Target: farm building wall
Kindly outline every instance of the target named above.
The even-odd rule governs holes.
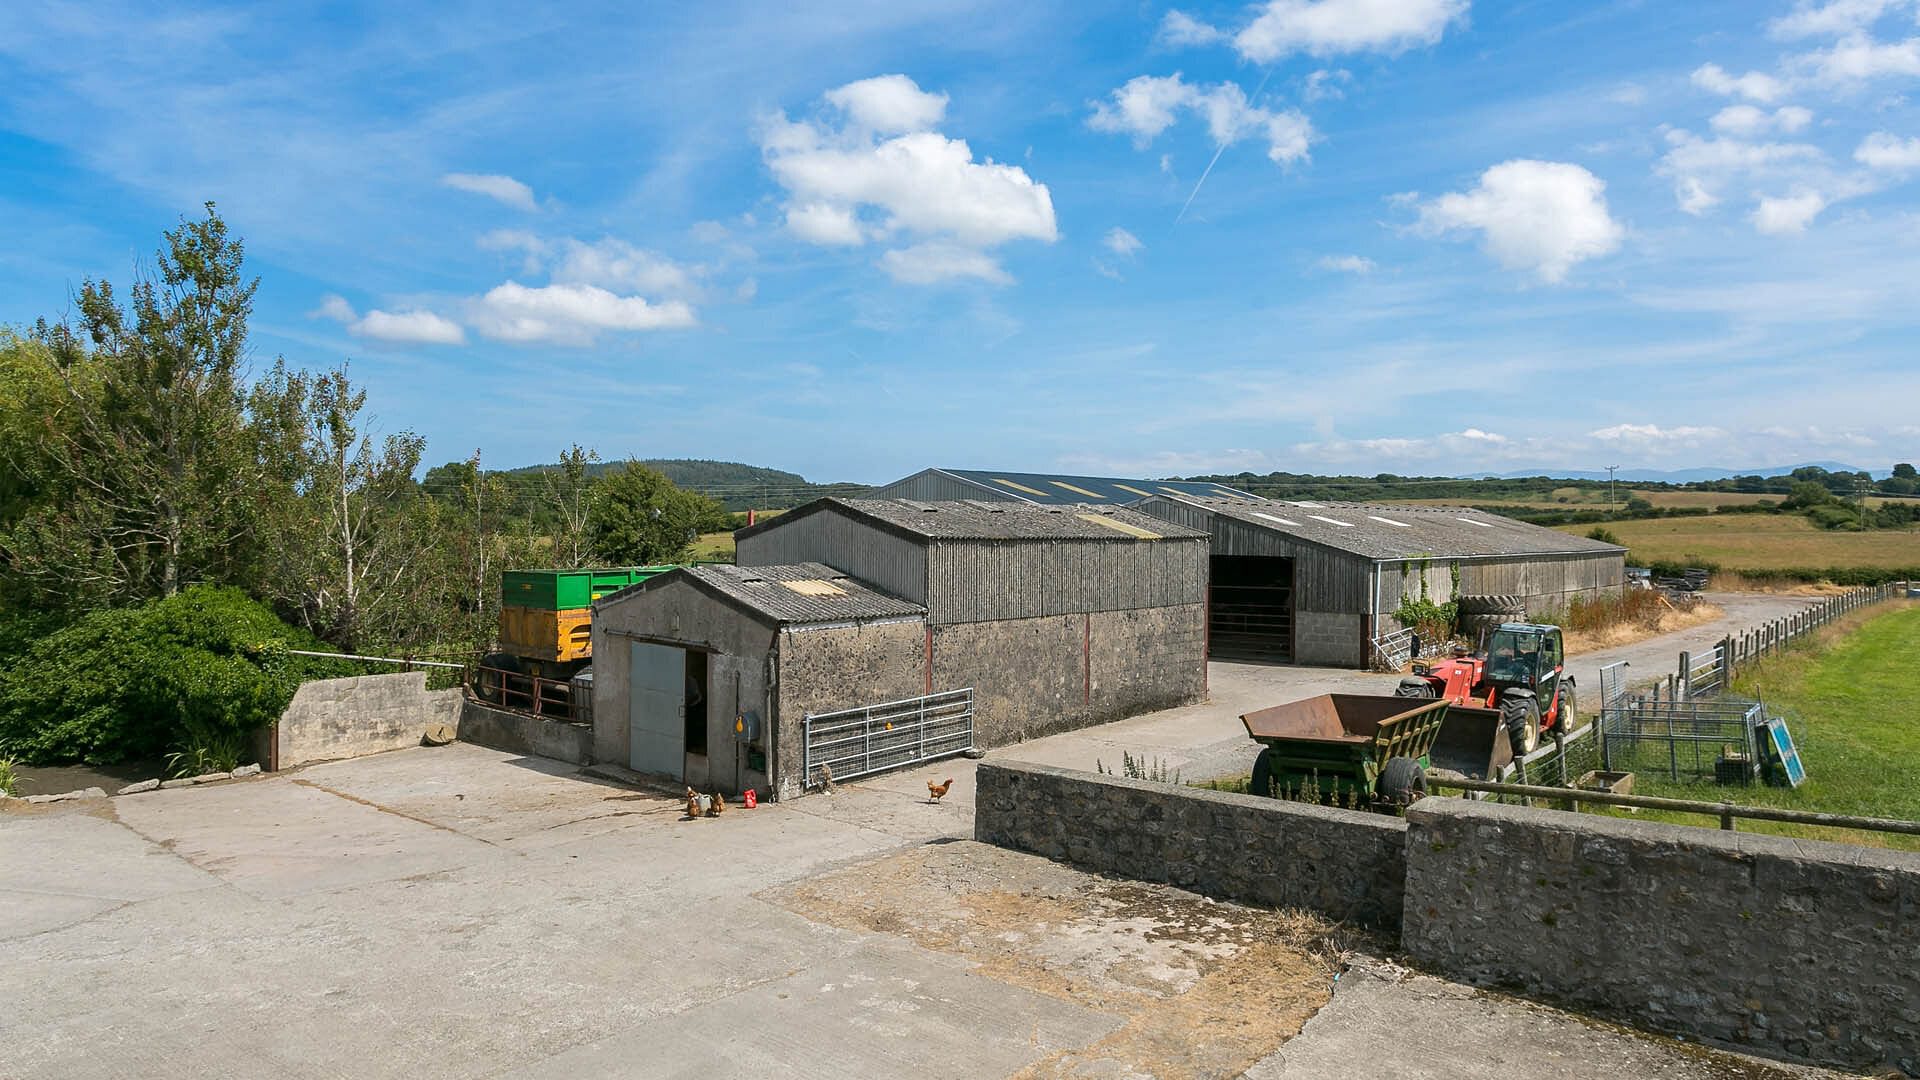
[[[925,541],[908,538],[831,510],[822,509],[737,539],[736,562],[742,566],[771,566],[818,562],[863,580],[891,594],[924,605],[927,601],[927,550]]]
[[[774,709],[766,715],[771,727],[778,798],[802,795],[805,783],[804,722],[805,715],[900,700],[925,694],[930,670],[926,624],[917,618],[860,625],[798,626],[784,628],[778,636]],[[933,691],[959,689],[965,684],[935,684]]]
[[[643,641],[707,653],[707,754],[686,753],[683,780],[696,788],[738,791],[750,786],[766,788],[768,775],[746,768],[745,751],[733,738],[733,718],[742,710],[756,710],[771,725],[773,712],[769,689],[775,630],[685,581],[618,596],[595,607],[592,628],[594,648],[594,760],[626,765],[630,762],[629,722],[630,642]]]
[[[1206,692],[1203,604],[1115,612],[1094,612],[933,627],[932,684],[935,690],[974,687],[976,744],[987,748],[1202,700]]]
[[[1624,583],[1624,553],[1527,555],[1493,559],[1439,559],[1381,564],[1379,610],[1386,616],[1399,609],[1403,598],[1420,599],[1423,578],[1428,598],[1444,603],[1456,594],[1452,568],[1459,567],[1458,595],[1516,595],[1525,601],[1530,617],[1545,617],[1565,610],[1572,601],[1619,592]]]
[[[926,604],[931,622],[938,625],[1018,619],[1089,612],[1110,612],[1204,603],[1207,578],[1207,540],[1199,538],[1146,541],[1070,540],[935,541],[926,550],[928,576]]]

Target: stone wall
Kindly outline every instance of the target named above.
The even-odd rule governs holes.
[[[1408,814],[1404,944],[1417,961],[1456,978],[1566,1001],[1582,1009],[1660,1030],[1851,1068],[1895,1067],[1920,1075],[1920,854],[1447,799],[1420,802]]]
[[[928,675],[926,652],[927,628],[923,621],[916,619],[855,626],[790,627],[782,631],[777,642],[776,707],[768,718],[774,725],[778,798],[793,798],[803,793],[805,762],[803,744],[805,716],[923,695]],[[959,689],[955,686],[936,685],[935,690]]]
[[[1138,880],[1168,883],[1219,898],[1266,906],[1304,908],[1369,926],[1394,927],[1401,919],[1406,823],[1398,818],[1019,763],[983,762],[976,771],[975,839],[1064,861],[1080,868]]]
[[[507,752],[537,756],[581,765],[590,764],[593,738],[592,727],[535,717],[520,713],[493,708],[471,700],[465,700],[461,712],[458,734],[459,740]]]
[[[301,685],[277,724],[268,731],[269,749],[261,758],[275,768],[285,769],[315,762],[356,757],[420,744],[429,724],[458,725],[464,693],[459,688],[427,692],[424,671],[311,681]]]

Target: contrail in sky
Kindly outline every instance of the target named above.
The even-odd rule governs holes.
[[[1230,144],[1231,140],[1221,143],[1177,216],[1174,224],[1179,224],[1201,188],[1210,174],[1212,169]],[[1271,76],[1273,70],[1270,66],[1253,95],[1248,99],[1250,105],[1257,100]]]

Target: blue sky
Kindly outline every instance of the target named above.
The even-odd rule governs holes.
[[[1920,0],[1706,3],[1275,0],[1253,5],[1070,4],[562,5],[552,13],[464,4],[211,6],[26,3],[0,12],[0,323],[61,314],[83,278],[124,279],[178,217],[216,200],[262,276],[253,336],[258,357],[318,368],[349,359],[382,428],[425,434],[430,462],[483,454],[499,467],[549,460],[576,439],[608,457],[710,457],[786,467],[820,480],[885,481],[928,464],[1149,474],[1275,469],[1398,473],[1769,465],[1828,458],[1881,469],[1920,451]]]

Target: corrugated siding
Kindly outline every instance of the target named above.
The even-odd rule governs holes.
[[[1202,539],[1131,542],[1067,541],[941,541],[929,548],[928,610],[931,623],[948,624],[1005,620],[1094,611],[1120,611],[1203,603],[1207,577],[1207,544]]]
[[[1278,556],[1295,558],[1294,605],[1296,611],[1363,613],[1369,611],[1371,559],[1297,541],[1285,535],[1181,501],[1155,498],[1139,504],[1134,508],[1162,520],[1209,532],[1212,538],[1212,554],[1230,556]]]
[[[877,499],[901,498],[931,502],[977,499],[1016,501],[1016,497],[1010,492],[999,491],[963,481],[944,473],[929,469],[877,489],[863,497]]]
[[[1477,595],[1551,596],[1620,586],[1624,578],[1624,555],[1538,556],[1505,560],[1462,563],[1461,593]]]
[[[927,600],[926,548],[922,543],[903,538],[830,511],[813,513],[737,541],[736,563],[743,566],[773,566],[817,561],[870,583],[891,594],[924,604]]]

